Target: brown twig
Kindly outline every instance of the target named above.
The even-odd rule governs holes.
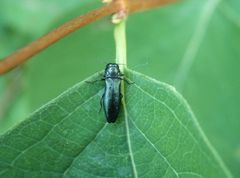
[[[105,16],[112,15],[110,14],[116,13],[122,10],[122,0],[113,0],[113,2],[90,12],[80,16],[64,24],[46,35],[42,37],[25,47],[19,50],[0,61],[0,75],[5,73],[18,66],[26,61],[31,57],[37,54],[49,46],[53,44],[64,37],[80,28]],[[148,9],[156,7],[177,1],[178,0],[124,0],[128,12],[131,13]]]

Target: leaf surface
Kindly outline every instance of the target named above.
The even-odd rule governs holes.
[[[240,64],[240,52],[239,48],[240,44],[240,0],[231,0],[227,1],[221,0],[192,0],[147,12],[137,14],[129,18],[128,25],[128,57],[130,66],[136,66],[139,64],[150,63],[142,67],[135,68],[139,71],[160,81],[166,82],[174,86],[186,99],[191,107],[204,131],[231,171],[236,177],[240,177],[240,143],[239,139],[240,121],[240,84],[239,80],[240,72],[239,68]]]
[[[84,81],[78,84],[44,106],[32,114],[29,118],[14,129],[0,137],[0,177],[120,177],[231,177],[228,171],[219,157],[204,135],[187,103],[176,91],[173,87],[127,69],[127,76],[129,80],[134,81],[134,84],[130,85],[125,84],[125,104],[116,123],[112,124],[106,123],[103,112],[98,113],[99,107],[99,103],[103,90],[103,84],[90,84]],[[100,75],[96,75],[86,80],[91,81],[98,79]]]

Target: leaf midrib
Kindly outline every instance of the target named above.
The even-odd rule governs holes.
[[[122,101],[124,112],[125,123],[126,129],[126,138],[129,151],[129,155],[130,155],[131,162],[133,173],[134,178],[138,178],[138,173],[136,167],[136,165],[134,159],[132,148],[130,135],[129,126],[128,118],[128,114],[126,106],[125,98],[124,95]]]

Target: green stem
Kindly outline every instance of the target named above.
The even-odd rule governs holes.
[[[126,21],[124,18],[120,23],[115,26],[114,34],[115,38],[116,48],[116,63],[120,64],[122,65],[119,65],[121,72],[124,73],[124,69],[127,68],[127,64],[126,43],[126,29],[125,24],[126,26]],[[126,134],[129,152],[130,157],[132,166],[133,175],[134,178],[138,178],[138,176],[136,168],[135,163],[133,156],[132,146],[130,136],[130,132],[129,125],[128,116],[125,98],[124,86],[124,82],[122,82],[121,89],[121,93],[123,94],[122,101],[123,108],[125,121],[126,130]]]
[[[116,48],[116,63],[121,65],[119,65],[119,66],[122,73],[124,73],[124,69],[126,68],[127,64],[126,44],[126,21],[124,18],[120,23],[115,25],[114,33]]]

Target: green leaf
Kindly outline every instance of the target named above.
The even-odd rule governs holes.
[[[239,141],[240,119],[240,91],[239,78],[240,52],[238,48],[240,40],[239,21],[240,13],[240,0],[223,1],[191,0],[132,15],[128,19],[127,31],[128,43],[128,64],[145,74],[173,85],[180,91],[187,100],[199,121],[204,131],[231,171],[236,177],[240,177],[240,145]],[[29,62],[28,68],[29,80],[26,81],[27,85],[26,92],[29,96],[31,110],[39,107],[71,86],[93,73],[102,69],[104,64],[113,60],[115,51],[112,33],[112,26],[106,18],[81,29],[60,41],[40,54]],[[34,1],[35,6],[40,5],[37,10],[30,10],[28,0],[24,0],[25,8],[21,5],[23,1],[9,1],[5,0],[0,2],[1,23],[6,21],[15,30],[27,30],[26,33],[46,33],[46,28],[57,26],[93,7],[97,7],[100,1],[78,1],[72,0],[70,4],[66,1],[60,3],[56,0],[52,1]],[[194,51],[191,56],[192,63],[182,88],[175,85],[180,65],[188,52]],[[6,47],[7,42],[14,44],[17,37],[10,37],[0,45]],[[34,25],[28,21],[33,22],[37,18],[38,23]],[[60,11],[51,11],[50,6]],[[10,4],[7,8],[1,2]],[[10,52],[0,51],[6,55]],[[149,65],[141,65],[148,61]],[[71,9],[76,5],[75,12]],[[18,11],[15,7],[22,8]],[[195,46],[191,48],[193,41]],[[194,39],[198,39],[195,43]]]
[[[128,35],[129,47],[128,52],[131,66],[141,63],[149,62],[149,64],[143,68],[138,68],[138,70],[145,74],[173,85],[186,98],[199,121],[203,129],[208,137],[222,157],[224,161],[236,177],[240,177],[240,143],[239,139],[240,121],[240,84],[239,80],[240,72],[239,68],[240,64],[240,51],[238,48],[240,45],[240,0],[221,1],[211,0],[193,0],[143,13],[135,15],[129,18],[128,25]]]
[[[126,108],[122,110],[116,123],[112,124],[106,123],[103,112],[99,113],[99,103],[103,90],[103,84],[92,84],[85,82],[81,82],[35,112],[25,121],[15,128],[0,138],[0,177],[98,177],[214,177],[218,178],[223,177],[231,177],[220,158],[212,147],[203,133],[196,119],[188,105],[182,97],[173,87],[127,69],[127,75],[129,80],[134,81],[132,85],[125,85],[125,98]],[[86,80],[92,81],[97,79],[100,75],[96,75]]]

